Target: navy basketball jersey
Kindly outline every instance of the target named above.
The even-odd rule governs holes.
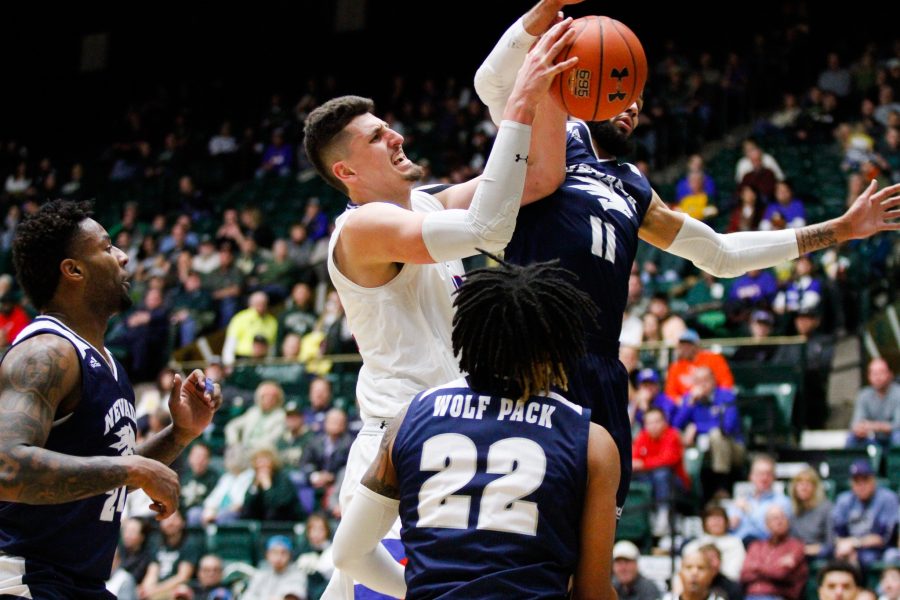
[[[31,505],[0,501],[0,552],[8,557],[24,560],[20,569],[23,585],[53,585],[58,579],[69,580],[80,589],[103,588],[103,581],[109,577],[114,552],[119,538],[120,516],[125,504],[126,490],[124,486],[93,497],[57,505]],[[54,317],[40,316],[21,332],[8,354],[15,354],[17,344],[37,335],[50,334],[65,338],[73,345],[80,359],[81,381],[81,399],[74,411],[66,415],[58,415],[44,448],[73,456],[118,456],[134,454],[136,429],[133,390],[124,369],[104,348],[103,354]],[[71,597],[79,597],[76,589]]]
[[[566,177],[563,184],[552,195],[521,208],[513,237],[505,252],[505,259],[516,264],[526,265],[559,258],[562,266],[578,275],[576,285],[589,294],[599,308],[599,332],[592,332],[588,339],[589,351],[611,355],[615,354],[627,300],[628,282],[638,245],[638,231],[652,198],[652,191],[648,180],[631,164],[597,158],[592,145],[589,130],[584,122],[572,121],[567,124]]]
[[[587,474],[587,447],[590,411],[574,404],[555,393],[522,401],[479,395],[462,379],[421,393],[412,402],[395,438],[392,455],[400,486],[401,537],[407,552],[406,578],[409,598],[564,598],[578,559],[581,517]]]

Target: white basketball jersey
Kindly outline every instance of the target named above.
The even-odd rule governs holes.
[[[338,218],[330,240],[327,265],[330,277],[340,297],[363,361],[357,385],[357,397],[362,417],[394,417],[417,393],[459,377],[460,372],[451,348],[452,294],[461,281],[464,271],[460,260],[434,264],[403,264],[398,274],[386,284],[375,288],[367,288],[355,284],[340,272],[333,259],[334,247],[351,208]],[[441,203],[430,194],[414,189],[411,198],[411,209],[417,212],[431,212],[444,209]]]

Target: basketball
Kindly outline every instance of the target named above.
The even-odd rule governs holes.
[[[563,49],[556,61],[562,61],[571,56],[579,57],[578,63],[558,76],[551,86],[551,95],[568,114],[586,121],[598,121],[610,119],[627,109],[642,92],[648,73],[646,57],[641,44],[636,35],[623,23],[605,16],[586,16],[573,21],[570,26],[576,30],[576,37],[568,48]]]

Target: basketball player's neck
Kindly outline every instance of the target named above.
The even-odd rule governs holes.
[[[409,184],[408,188],[402,190],[361,191],[361,190],[351,191],[349,195],[351,200],[354,204],[361,205],[373,202],[387,202],[409,210],[411,209],[411,195],[413,184]]]
[[[87,307],[62,303],[55,299],[42,311],[43,315],[53,317],[60,321],[96,348],[99,349],[103,347],[109,316],[105,316]]]
[[[598,145],[595,140],[592,140],[592,145],[596,155],[598,159],[605,160],[610,159],[614,159],[616,156],[608,152]]]

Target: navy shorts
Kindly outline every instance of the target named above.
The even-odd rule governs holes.
[[[628,373],[617,357],[592,353],[584,356],[573,371],[569,375],[569,389],[566,396],[580,405],[591,409],[591,420],[607,429],[617,446],[619,452],[621,473],[616,502],[620,512],[625,502],[630,485],[632,470],[632,438],[631,425],[628,413]]]

